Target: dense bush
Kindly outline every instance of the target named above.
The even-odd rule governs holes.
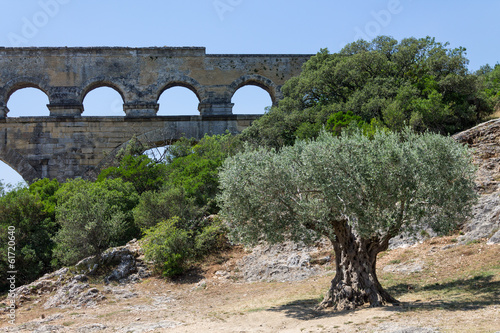
[[[63,264],[70,265],[85,257],[99,254],[109,247],[122,245],[140,233],[133,220],[132,210],[138,203],[139,197],[132,184],[119,179],[107,179],[100,182],[93,182],[77,179],[65,183],[57,193],[58,205],[56,209],[56,216],[61,228],[55,237],[56,245],[54,256]]]
[[[160,189],[163,185],[166,179],[166,168],[165,164],[156,162],[145,155],[127,155],[122,156],[118,166],[114,166],[104,169],[99,175],[97,180],[102,181],[105,179],[114,179],[119,178],[125,181],[133,184],[137,192],[140,194],[147,191],[155,191]]]
[[[366,135],[370,137],[374,135],[376,131],[385,128],[381,122],[375,118],[372,118],[370,122],[368,123],[359,116],[354,115],[351,111],[346,112],[338,112],[333,114],[328,118],[326,127],[325,128],[326,130],[331,132],[337,136],[341,134],[343,130],[349,127],[355,127],[359,129]],[[300,140],[305,138],[299,137]]]
[[[199,218],[202,212],[200,208],[195,203],[193,198],[187,196],[183,187],[177,187],[165,186],[163,189],[157,192],[150,191],[143,193],[140,197],[138,205],[134,208],[133,213],[136,225],[142,229],[150,228],[163,220],[168,220],[176,216],[187,221],[193,220]]]
[[[187,266],[188,260],[193,257],[193,247],[192,240],[188,231],[178,227],[179,218],[175,217],[159,223],[150,229],[146,230],[142,245],[145,254],[145,258],[153,263],[155,271],[165,276],[174,276],[182,273]]]
[[[338,53],[330,54],[325,48],[306,62],[300,75],[287,81],[282,89],[285,98],[280,101],[278,107],[274,107],[244,132],[245,140],[261,145],[278,148],[287,145],[291,145],[299,138],[316,137],[321,129],[332,115],[350,112],[364,122],[371,123],[373,119],[392,130],[400,130],[408,125],[418,131],[431,131],[444,134],[452,133],[468,128],[492,112],[492,105],[483,91],[483,82],[477,75],[469,73],[464,48],[451,49],[429,37],[420,39],[408,38],[398,42],[391,38],[381,36],[371,42],[359,41],[349,44]]]
[[[0,197],[0,251],[3,255],[0,259],[0,290],[5,290],[7,286],[6,274],[9,270],[8,252],[15,254],[15,269],[18,271],[16,285],[28,283],[51,270],[52,251],[55,245],[52,239],[60,227],[56,222],[54,216],[55,199],[54,194],[59,187],[59,183],[55,180],[51,181],[45,179],[34,183],[29,187],[18,187]],[[8,249],[9,228],[14,227],[15,248]]]
[[[215,219],[206,219],[210,221],[202,228],[200,233],[195,237],[195,241],[194,248],[196,257],[201,258],[208,255],[212,254],[217,253],[227,248],[229,244],[227,237],[227,228],[217,216]]]
[[[161,274],[166,277],[169,277],[181,274],[198,260],[201,260],[208,255],[216,253],[225,248],[228,244],[225,227],[222,224],[219,219],[205,219],[202,227],[192,230],[186,230],[186,222],[176,216],[170,219],[162,221],[144,232],[144,237],[142,241],[142,245],[145,254],[145,258],[153,263],[155,272]]]
[[[197,143],[191,146],[192,141],[185,139],[173,145],[170,149],[171,156],[166,167],[167,182],[168,188],[183,188],[187,196],[195,199],[195,204],[209,214],[218,212],[215,200],[215,197],[218,191],[218,170],[222,164],[225,158],[236,153],[241,146],[238,138],[230,134],[222,135],[206,136]]]
[[[493,68],[487,64],[479,69],[476,74],[480,76],[484,86],[484,92],[488,99],[495,109],[496,112],[500,111],[500,64],[497,63]]]

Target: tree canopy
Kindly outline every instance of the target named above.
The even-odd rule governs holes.
[[[205,136],[199,142],[194,144],[193,140],[185,139],[181,140],[170,147],[170,155],[166,169],[166,176],[167,178],[166,187],[169,191],[172,188],[183,188],[186,196],[195,200],[195,204],[200,207],[204,207],[204,211],[210,214],[218,212],[215,201],[215,197],[218,191],[218,169],[227,157],[234,154],[240,146],[240,142],[238,138],[230,134],[221,135]]]
[[[112,166],[102,170],[97,179],[98,181],[102,181],[105,179],[114,179],[119,178],[127,182],[131,182],[139,194],[148,191],[155,191],[160,189],[166,180],[166,168],[165,164],[156,162],[147,156],[139,154],[124,154],[121,158],[118,166]]]
[[[133,185],[118,178],[119,179],[108,179],[98,182],[93,182],[77,179],[65,183],[56,193],[58,204],[56,208],[56,218],[61,227],[54,238],[56,244],[54,255],[62,264],[71,265],[86,257],[100,254],[109,247],[122,245],[134,237],[138,236],[138,230],[133,221],[132,210],[137,204],[139,197]]]
[[[232,236],[247,243],[254,243],[262,239],[272,242],[279,242],[289,238],[296,241],[308,241],[320,236],[328,237],[334,246],[337,264],[337,274],[323,304],[341,309],[352,308],[367,302],[374,306],[396,301],[385,292],[378,282],[375,270],[376,254],[387,249],[389,240],[404,230],[414,231],[425,224],[441,232],[449,231],[467,216],[476,197],[474,190],[474,170],[468,150],[448,137],[428,133],[419,134],[406,130],[399,134],[386,131],[378,131],[370,138],[355,130],[336,137],[324,131],[316,141],[299,141],[293,146],[284,147],[278,152],[264,148],[250,149],[226,160],[220,173],[221,191],[219,201],[222,216],[228,223]]]
[[[392,130],[400,130],[407,125],[418,131],[428,130],[443,134],[455,133],[473,125],[484,116],[492,112],[492,104],[483,92],[481,82],[476,74],[469,73],[464,48],[448,48],[448,44],[439,43],[432,38],[407,38],[399,42],[393,38],[381,36],[370,42],[362,40],[349,44],[339,52],[332,54],[325,48],[305,63],[300,75],[286,82],[282,89],[285,98],[244,132],[247,141],[276,148],[294,143],[297,138],[316,137],[329,118],[340,112],[344,113],[351,112],[365,122],[369,123],[374,119]]]
[[[484,92],[487,97],[494,107],[496,112],[500,111],[500,64],[497,63],[494,67],[487,65],[483,66],[477,71],[477,75],[479,75],[482,80],[484,88]]]
[[[19,272],[18,279],[20,283],[28,283],[51,270],[52,252],[55,244],[52,238],[60,228],[55,219],[55,193],[59,188],[59,183],[55,180],[43,179],[32,184],[28,187],[17,187],[0,197],[0,248],[2,253],[8,254],[9,232],[14,227],[16,256],[16,268]],[[2,283],[0,281],[0,291],[8,288],[7,274],[9,265],[7,254],[0,259]]]

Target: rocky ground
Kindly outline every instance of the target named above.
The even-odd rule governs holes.
[[[222,255],[213,258],[181,279],[172,281],[153,277],[145,262],[138,241],[133,241],[123,247],[110,249],[99,258],[87,258],[74,267],[60,269],[16,290],[17,308],[15,325],[7,323],[7,309],[1,313],[0,332],[401,332],[500,332],[500,178],[500,121],[494,120],[455,136],[457,140],[467,143],[475,150],[474,160],[478,167],[478,191],[481,195],[472,217],[459,234],[449,237],[412,239],[404,236],[394,239],[389,250],[379,255],[378,274],[383,286],[401,301],[402,305],[337,313],[315,309],[334,274],[330,243],[323,241],[311,247],[288,243],[272,246],[261,245],[250,250],[237,247]]]
[[[402,305],[337,313],[328,311],[317,311],[315,307],[334,276],[327,243],[308,248],[289,243],[274,247],[260,246],[251,251],[236,247],[222,256],[212,258],[210,262],[179,280],[171,281],[149,276],[136,243],[110,251],[103,257],[120,256],[129,262],[129,253],[134,257],[135,265],[128,264],[130,274],[118,280],[109,280],[109,276],[116,274],[116,269],[104,274],[104,279],[94,280],[83,271],[62,269],[18,290],[19,306],[15,325],[6,324],[6,314],[2,315],[0,332],[398,332],[500,332],[500,274],[499,245],[488,245],[483,241],[460,245],[456,237],[430,238],[416,245],[386,251],[380,255],[378,272],[383,285],[401,301]],[[115,261],[113,267],[124,267],[123,262]]]

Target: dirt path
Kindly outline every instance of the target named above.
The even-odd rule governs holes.
[[[333,277],[331,269],[326,268],[324,274],[298,282],[266,282],[246,283],[218,277],[214,274],[199,282],[175,283],[156,278],[150,278],[136,284],[103,286],[94,285],[106,295],[106,299],[94,308],[80,309],[71,308],[43,310],[44,298],[35,300],[18,309],[16,326],[8,325],[2,313],[0,332],[222,332],[443,332],[500,332],[500,303],[499,299],[500,275],[499,246],[488,246],[484,244],[472,244],[449,248],[450,239],[445,239],[439,243],[428,242],[413,248],[389,251],[379,258],[379,273],[382,283],[403,302],[403,306],[391,306],[380,308],[365,308],[354,311],[338,313],[326,311],[316,312],[315,307]],[[419,271],[394,274],[394,270],[407,262],[410,268],[416,261],[424,267]],[[438,279],[432,284],[427,283],[428,279]]]

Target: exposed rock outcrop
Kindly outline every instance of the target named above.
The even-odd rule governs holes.
[[[466,144],[473,149],[474,163],[478,167],[476,183],[478,192],[480,196],[478,203],[475,205],[471,219],[463,228],[464,235],[459,239],[464,242],[473,241],[481,239],[488,239],[488,244],[500,244],[500,234],[498,234],[500,229],[500,119],[496,119],[481,124],[475,127],[460,133],[454,135],[453,138],[460,142]]]
[[[286,242],[282,244],[272,245],[259,245],[253,248],[251,253],[240,260],[237,264],[238,271],[241,278],[247,282],[266,281],[298,281],[303,280],[315,275],[321,274],[326,271],[320,265],[330,262],[330,257],[323,255],[314,259],[315,255],[325,249],[331,249],[331,245],[328,241],[324,240],[316,246],[306,246],[291,242]]]
[[[44,303],[44,309],[57,308],[86,308],[93,307],[106,298],[106,294],[114,294],[114,291],[107,288],[103,291],[91,286],[88,282],[90,276],[103,272],[109,272],[103,275],[105,284],[114,281],[121,283],[133,283],[150,276],[151,272],[143,261],[140,247],[137,241],[133,240],[124,246],[110,249],[106,251],[97,258],[91,257],[84,259],[72,268],[62,268],[52,273],[45,275],[33,283],[19,287],[14,291],[18,308],[33,298],[45,295],[51,295]]]
[[[136,282],[151,275],[151,273],[145,264],[141,259],[137,260],[138,257],[142,258],[143,253],[136,239],[134,239],[124,246],[109,249],[99,256],[99,258],[93,257],[89,257],[82,260],[75,265],[75,269],[79,274],[92,275],[105,270],[110,267],[114,267],[110,274],[109,272],[104,279],[105,283],[116,281],[121,283],[128,282]]]

